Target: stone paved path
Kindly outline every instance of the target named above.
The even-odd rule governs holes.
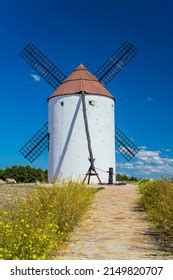
[[[97,259],[173,259],[173,257],[159,250],[155,241],[147,232],[149,232],[149,225],[146,219],[145,213],[139,211],[137,202],[138,196],[135,185],[129,185],[109,187],[107,185],[104,190],[98,192],[94,203],[84,217],[81,223],[74,231],[71,236],[69,244],[59,252],[56,257],[58,259],[88,259],[92,260]]]

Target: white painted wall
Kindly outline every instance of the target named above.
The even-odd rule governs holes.
[[[53,182],[58,177],[67,180],[71,179],[76,180],[83,180],[84,177],[90,165],[88,158],[89,156],[87,142],[82,109],[82,102],[80,93],[73,95],[68,95],[60,96],[49,99],[49,118],[48,118],[50,138],[49,143],[49,152],[48,175],[49,182]],[[109,167],[113,167],[115,173],[115,134],[114,111],[114,99],[102,96],[90,95],[86,94],[86,100],[87,114],[92,148],[95,161],[95,167],[108,172]],[[108,181],[108,173],[98,170],[99,175],[102,182],[107,183]],[[97,177],[91,177],[91,182],[96,183],[98,182]],[[89,101],[94,101],[95,106],[89,105]],[[64,106],[60,106],[62,101]]]

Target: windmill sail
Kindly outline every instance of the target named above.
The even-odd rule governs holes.
[[[32,43],[29,43],[22,51],[20,55],[33,69],[37,71],[40,76],[42,76],[55,90],[67,77]],[[101,66],[95,74],[96,78],[104,85],[108,84],[132,58],[138,51],[136,47],[132,43],[126,42]],[[49,141],[48,125],[47,123],[21,148],[20,153],[32,163],[44,150],[48,149]],[[119,152],[128,160],[135,156],[139,150],[129,138],[125,136],[123,132],[116,127],[116,147]],[[92,165],[94,166],[94,161],[92,159]]]
[[[30,43],[22,50],[22,51],[20,54],[23,59],[35,70],[36,70],[38,74],[42,77],[55,89],[66,79],[66,76],[49,60],[34,44]]]
[[[115,52],[113,54],[95,73],[96,78],[104,85],[107,85],[124,67],[133,57],[133,56],[137,54],[138,51],[136,47],[132,44],[126,41],[127,42],[124,42],[122,46]]]
[[[44,150],[48,149],[49,145],[48,123],[45,123],[43,127],[20,149],[21,154],[26,158],[32,163],[33,162],[41,155]],[[139,148],[121,131],[116,125],[116,140],[115,138],[116,144],[116,148],[119,153],[126,159],[128,160],[128,161],[134,157],[139,150]],[[91,148],[89,148],[92,167],[95,169],[94,165],[94,161]]]
[[[49,123],[45,123],[43,127],[20,149],[21,154],[26,158],[32,163],[35,159],[39,157],[42,152],[47,149],[48,149],[49,141],[48,124]]]
[[[119,153],[127,160],[129,161],[130,160],[134,157],[139,150],[139,148],[123,133],[116,125],[116,148]]]

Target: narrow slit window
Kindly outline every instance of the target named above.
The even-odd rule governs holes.
[[[90,100],[89,103],[89,105],[94,106],[95,106],[95,101],[94,100]]]

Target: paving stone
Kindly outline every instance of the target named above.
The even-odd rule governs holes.
[[[97,193],[95,201],[90,208],[79,225],[72,234],[68,245],[56,254],[56,259],[116,259],[173,259],[173,256],[161,250],[155,240],[151,236],[145,233],[150,232],[150,228],[151,226],[147,220],[146,214],[139,209],[138,202],[138,195],[135,185],[127,184],[129,185],[111,187],[105,186],[105,188]]]

